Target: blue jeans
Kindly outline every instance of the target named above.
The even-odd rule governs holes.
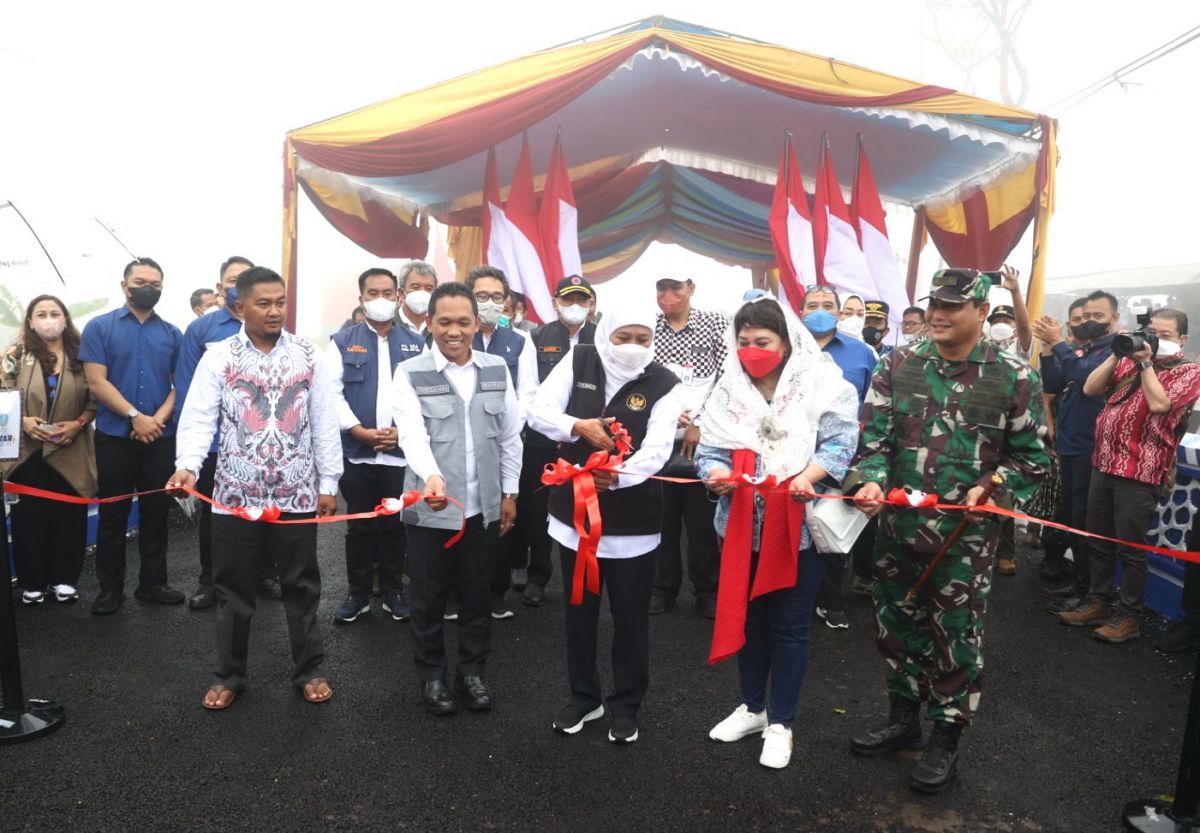
[[[743,702],[751,712],[760,712],[767,705],[769,722],[790,728],[795,718],[800,688],[806,671],[812,614],[816,597],[826,570],[826,559],[810,548],[799,553],[797,582],[794,586],[767,594],[751,601],[748,606],[745,627],[746,645],[738,652],[738,666]],[[770,681],[770,698],[767,704],[768,677]],[[758,564],[755,553],[754,568]]]

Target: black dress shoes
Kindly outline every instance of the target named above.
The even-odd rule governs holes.
[[[526,584],[521,600],[524,605],[531,607],[539,607],[545,602],[545,592],[544,588],[531,582]]]
[[[141,601],[157,604],[168,605],[181,604],[185,599],[184,593],[168,585],[162,585],[144,585],[137,588],[134,593],[135,598]]]
[[[95,615],[108,615],[116,612],[122,605],[125,599],[124,594],[119,591],[102,591],[95,600],[91,609],[91,613]]]
[[[422,698],[428,712],[437,715],[446,715],[454,713],[457,708],[444,681],[440,680],[426,682],[423,687]]]
[[[193,610],[199,610],[208,608],[213,606],[216,602],[215,593],[215,588],[211,585],[202,585],[198,587],[196,591],[188,600],[188,607]]]
[[[474,711],[483,711],[490,710],[493,704],[489,690],[481,677],[477,676],[464,676],[460,675],[455,678],[454,688],[456,693],[463,697],[468,709]]]
[[[264,598],[277,601],[282,600],[283,594],[281,584],[278,578],[273,577],[261,580],[258,584],[257,589],[258,594]]]

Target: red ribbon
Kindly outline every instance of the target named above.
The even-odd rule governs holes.
[[[410,489],[399,498],[385,497],[372,511],[301,519],[281,519],[281,511],[278,506],[256,507],[228,507],[199,492],[191,486],[183,486],[173,489],[161,488],[102,498],[98,497],[89,498],[46,490],[20,483],[4,481],[4,492],[77,505],[106,504],[129,500],[139,497],[167,492],[184,492],[206,502],[216,509],[244,520],[285,525],[331,523],[352,520],[364,520],[395,514],[423,499],[421,493]],[[455,499],[448,497],[449,501],[458,507],[462,516],[459,531],[443,545],[448,550],[461,539],[465,531],[465,512],[461,503]]]
[[[597,554],[602,528],[599,499],[592,472],[597,471],[615,472],[632,448],[632,442],[626,429],[616,421],[608,426],[615,444],[615,453],[602,450],[594,451],[582,465],[572,464],[561,458],[545,466],[541,478],[543,484],[551,487],[572,483],[574,502],[573,524],[579,538],[573,578],[570,605],[582,605],[584,589],[599,595],[601,587],[599,564]]]

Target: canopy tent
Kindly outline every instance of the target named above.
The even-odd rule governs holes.
[[[555,136],[561,135],[578,209],[579,242],[586,275],[601,282],[627,268],[653,240],[675,243],[728,264],[766,270],[776,265],[767,220],[783,136],[790,129],[810,191],[822,134],[829,135],[833,163],[848,187],[861,135],[883,200],[916,208],[919,221],[951,265],[995,269],[1036,219],[1030,304],[1035,313],[1040,305],[1047,223],[1053,204],[1054,125],[1048,118],[939,87],[907,81],[844,63],[663,18],[651,18],[600,36],[532,54],[290,132],[285,143],[284,267],[293,301],[296,289],[297,189],[302,189],[325,218],[346,236],[379,257],[423,257],[428,249],[428,216],[446,225],[456,262],[466,267],[480,262],[482,184],[487,153],[493,147],[502,173],[512,171],[525,138],[533,150],[535,185],[541,189]]]

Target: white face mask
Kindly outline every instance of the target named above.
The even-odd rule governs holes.
[[[623,368],[630,370],[639,369],[646,365],[650,351],[649,347],[631,343],[615,344],[610,348],[610,354],[615,363]]]
[[[381,297],[369,300],[363,303],[363,309],[367,318],[376,322],[387,322],[392,320],[395,316],[397,304],[395,300]]]
[[[37,319],[31,322],[31,326],[34,332],[40,336],[43,340],[54,340],[59,338],[65,330],[65,318],[59,317],[52,318],[43,318]]]
[[[851,337],[861,340],[863,330],[865,323],[865,317],[851,316],[850,317],[839,320],[837,324],[838,331]]]
[[[503,305],[494,301],[489,300],[478,304],[478,315],[482,323],[489,326],[495,326],[503,313]]]
[[[423,290],[414,290],[405,295],[404,303],[414,315],[421,316],[427,313],[431,296],[430,292]]]
[[[203,315],[209,315],[215,313],[222,308],[219,305],[215,304],[204,310]]]
[[[1015,335],[1015,330],[1013,326],[1007,323],[1000,322],[995,324],[990,327],[990,339],[995,342],[1000,343],[1005,343],[1011,340]]]
[[[1155,357],[1160,358],[1166,358],[1176,356],[1182,352],[1182,346],[1178,343],[1164,339],[1160,339],[1155,353]]]
[[[576,326],[581,324],[587,319],[588,309],[585,305],[561,305],[558,309],[561,320],[566,324],[572,326]]]
[[[903,339],[906,344],[911,344],[917,341],[920,337],[919,332],[912,333],[901,333]]]
[[[517,313],[512,318],[511,322],[513,327],[520,325],[524,320],[524,315]]]

